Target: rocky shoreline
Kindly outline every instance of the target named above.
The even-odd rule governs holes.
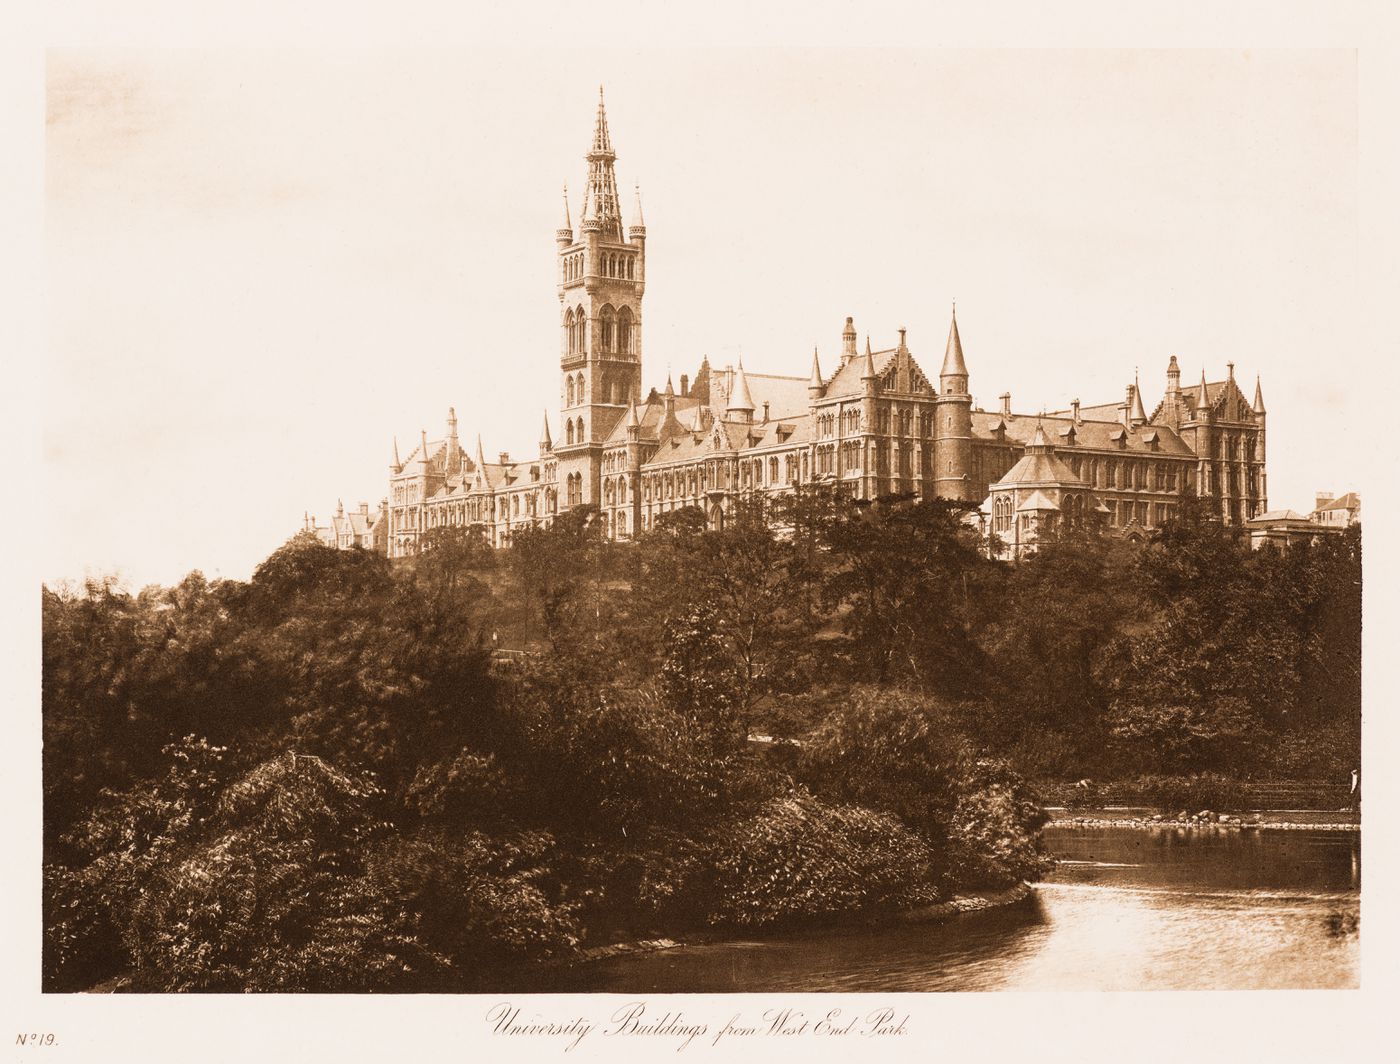
[[[1293,830],[1360,831],[1359,814],[1351,811],[1324,812],[1295,810],[1257,811],[1233,813],[1202,810],[1194,814],[1183,811],[1171,814],[1124,811],[1092,810],[1072,814],[1066,809],[1046,809],[1052,816],[1046,826],[1055,828],[1102,827],[1150,829],[1159,828],[1213,830]]]

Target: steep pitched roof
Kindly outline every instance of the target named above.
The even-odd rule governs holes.
[[[1007,441],[1028,445],[1031,440],[1037,424],[1041,424],[1047,436],[1058,439],[1063,437],[1067,428],[1073,426],[1075,430],[1075,450],[1119,450],[1117,436],[1121,433],[1124,438],[1124,451],[1187,456],[1194,454],[1177,433],[1168,426],[1147,423],[1129,430],[1116,420],[1093,420],[1082,418],[1077,425],[1072,418],[1055,415],[1016,415],[1009,419],[997,412],[974,411],[972,415],[973,438],[985,440],[996,439],[996,425],[1004,424]],[[1151,450],[1149,437],[1155,433],[1157,437],[1157,451]]]

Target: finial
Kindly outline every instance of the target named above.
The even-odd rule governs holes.
[[[1235,363],[1232,361],[1228,361],[1227,364],[1228,375],[1230,379],[1234,380],[1234,375]]]

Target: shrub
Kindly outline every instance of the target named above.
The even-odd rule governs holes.
[[[1204,704],[1162,705],[1118,704],[1111,711],[1111,728],[1114,748],[1120,760],[1133,770],[1212,768],[1240,769],[1252,763],[1266,735],[1257,716],[1243,699],[1226,696]]]
[[[983,760],[970,764],[960,780],[960,792],[949,830],[947,881],[957,889],[1002,888],[1024,881],[1039,879],[1052,864],[1039,847],[1039,831],[1047,817],[1024,782],[1002,762]]]
[[[827,805],[801,789],[787,796],[772,799],[751,816],[721,830],[714,842],[714,885],[717,898],[709,917],[711,923],[754,927],[795,923],[845,912],[897,909],[936,901],[931,851],[925,842],[891,816],[858,807]]]
[[[1220,774],[1200,773],[1188,776],[1146,776],[1139,780],[1138,788],[1143,801],[1165,812],[1184,810],[1190,812],[1205,810],[1220,811],[1240,808],[1243,804],[1243,790],[1236,780]]]

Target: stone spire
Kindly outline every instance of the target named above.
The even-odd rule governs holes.
[[[563,187],[563,226],[556,231],[557,242],[562,246],[567,247],[573,243],[573,231],[569,208],[567,183]]]
[[[750,420],[755,408],[741,359],[734,375],[730,397],[726,408],[728,413],[747,414]]]
[[[393,455],[392,467],[394,474],[401,473],[403,464],[400,458],[396,435],[393,437]]]
[[[1133,404],[1131,412],[1131,422],[1135,425],[1145,424],[1147,420],[1141,397],[1140,383],[1136,371],[1133,389]]]
[[[426,467],[429,463],[428,447],[426,437],[426,431],[420,428],[420,460]]]
[[[968,372],[964,358],[956,317],[956,309],[954,305],[944,361],[941,372],[942,377],[955,376],[968,377]]]
[[[826,389],[820,368],[817,349],[814,345],[811,376],[808,387],[809,395],[813,398],[819,398]]]
[[[625,429],[630,439],[636,439],[639,433],[640,423],[635,400],[630,400],[629,407],[625,422]]]
[[[585,226],[599,229],[605,238],[617,240],[621,238],[622,221],[614,169],[615,154],[611,146],[604,106],[603,89],[600,84],[597,116],[591,148],[585,157],[589,165],[589,171],[581,217]]]
[[[1262,415],[1266,413],[1264,402],[1262,397],[1261,378],[1256,374],[1256,386],[1252,409],[1255,414]]]
[[[539,443],[540,451],[542,456],[552,451],[553,446],[549,423],[547,407],[544,412],[542,431]]]
[[[1197,417],[1200,419],[1208,417],[1210,413],[1210,400],[1205,372],[1203,367],[1197,397]]]
[[[877,376],[869,343],[867,338],[866,348],[864,358],[864,365],[861,377],[862,381],[869,380],[874,380]]]
[[[645,229],[645,224],[639,183],[634,185],[634,201],[633,220],[630,229]]]

